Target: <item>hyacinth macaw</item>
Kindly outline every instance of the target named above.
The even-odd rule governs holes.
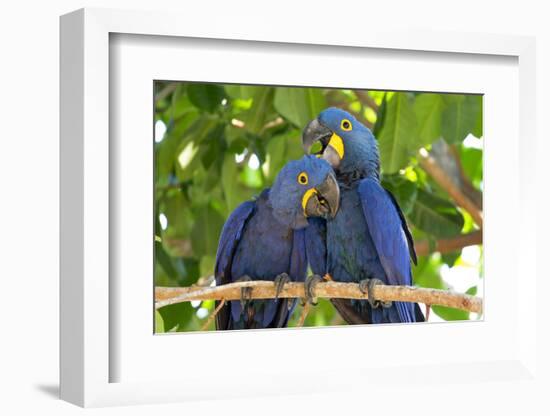
[[[307,152],[318,140],[321,145],[317,156],[328,161],[334,169],[341,191],[341,200],[338,215],[326,221],[326,230],[319,229],[319,236],[326,232],[326,263],[319,265],[317,270],[312,266],[314,273],[323,276],[326,272],[334,281],[359,283],[361,290],[369,296],[368,301],[356,300],[332,299],[333,304],[347,323],[391,323],[424,321],[418,304],[407,302],[379,302],[369,295],[375,284],[400,285],[412,285],[411,259],[416,265],[416,256],[413,240],[402,211],[392,194],[380,185],[380,163],[377,142],[371,131],[347,112],[337,108],[328,108],[308,124],[303,133],[303,145]],[[307,282],[306,289],[310,293],[319,279]]]
[[[306,156],[301,159],[287,163],[278,174],[271,189],[266,189],[253,201],[244,202],[233,211],[224,226],[219,240],[215,268],[216,285],[222,285],[238,281],[255,280],[274,280],[277,296],[286,282],[291,281],[303,282],[307,271],[308,255],[317,256],[315,245],[308,251],[308,241],[318,239],[314,233],[311,237],[308,230],[309,222],[318,218],[333,218],[339,208],[339,189],[331,166],[324,160],[311,156]],[[241,301],[231,301],[226,303],[216,316],[216,326],[217,330],[285,327],[296,303],[295,299],[250,300],[250,290],[242,289]]]

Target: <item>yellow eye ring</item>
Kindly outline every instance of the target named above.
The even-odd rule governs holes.
[[[341,122],[341,129],[344,131],[350,131],[352,130],[352,126],[351,122],[347,119],[343,119]]]
[[[308,177],[307,173],[303,172],[302,172],[298,175],[297,179],[298,183],[302,185],[307,185],[308,183]]]

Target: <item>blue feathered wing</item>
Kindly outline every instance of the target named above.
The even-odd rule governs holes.
[[[215,267],[216,285],[222,285],[234,282],[234,279],[241,276],[232,276],[232,269],[235,253],[242,239],[249,221],[257,210],[256,202],[250,201],[242,204],[234,210],[224,225],[219,241]],[[293,299],[279,299],[271,300],[254,301],[254,316],[242,317],[246,320],[245,327],[253,322],[261,327],[285,327],[297,301]],[[292,236],[290,256],[288,260],[288,267],[286,271],[292,281],[304,281],[307,268],[305,230],[293,230]],[[240,302],[232,301],[224,305],[216,316],[216,329],[237,329],[235,325],[242,313]],[[269,253],[264,253],[266,261],[270,262]],[[240,327],[244,322],[239,322]],[[250,272],[253,278],[254,273]]]
[[[215,270],[215,278],[217,286],[227,284],[232,282],[231,269],[233,259],[236,248],[242,236],[246,224],[249,218],[253,215],[255,208],[255,202],[248,201],[243,203],[234,210],[224,225],[219,241],[216,257]],[[228,329],[231,311],[229,305],[225,305],[216,316],[216,327],[219,329]],[[219,301],[216,301],[217,308]]]
[[[307,260],[313,273],[323,277],[327,271],[326,259],[327,257],[326,232],[326,221],[321,218],[309,218],[308,220],[309,226],[305,228],[305,248]]]
[[[358,189],[363,211],[369,231],[387,279],[386,284],[393,285],[412,285],[412,276],[411,265],[409,255],[416,261],[416,257],[412,243],[412,238],[400,209],[391,194],[387,191],[375,179],[367,178],[360,181]],[[400,322],[416,322],[415,304],[408,302],[394,302],[392,308],[396,308]],[[376,321],[375,312],[373,309],[373,321]]]

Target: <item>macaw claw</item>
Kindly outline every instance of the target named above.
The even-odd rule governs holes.
[[[374,286],[379,285],[385,285],[381,280],[374,278],[369,279],[364,279],[359,282],[359,288],[361,292],[367,295],[370,306],[374,309],[380,307],[388,308],[392,306],[392,302],[390,301],[387,302],[375,299],[373,293],[374,295]]]
[[[306,298],[306,302],[316,307],[317,303],[314,293],[315,287],[319,282],[324,282],[325,280],[324,278],[318,275],[313,274],[307,277],[304,284],[304,289]]]
[[[285,284],[291,281],[290,276],[286,273],[282,273],[278,275],[277,275],[274,280],[275,288],[275,299],[279,299],[278,298],[283,289]]]
[[[252,292],[252,288],[250,287],[245,287],[241,288],[241,297],[240,299],[241,307],[244,311],[247,303],[251,300]],[[243,275],[243,276],[236,280],[236,282],[247,282],[252,281],[251,277],[247,275]]]

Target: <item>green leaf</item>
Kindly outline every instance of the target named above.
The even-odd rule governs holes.
[[[471,133],[477,138],[481,138],[483,134],[483,104],[482,106],[483,100],[483,96],[479,95],[481,96],[477,96],[479,101],[479,110],[477,114],[476,121],[475,125]]]
[[[442,261],[450,267],[453,267],[457,259],[461,256],[461,250],[457,250],[455,251],[443,254],[441,256]]]
[[[206,178],[202,180],[202,188],[205,194],[206,195],[215,194],[218,189],[219,191],[219,186],[221,171],[221,164],[223,159],[223,154],[220,154],[216,162],[210,166],[206,172]]]
[[[188,94],[186,94],[186,84],[179,84],[176,89],[172,96],[172,101],[171,106],[169,111],[169,115],[171,120],[177,120],[186,115],[190,113],[195,113],[197,108],[193,105],[190,100]]]
[[[378,138],[385,122],[386,113],[387,105],[387,98],[386,94],[382,94],[382,100],[380,106],[378,110],[377,119],[372,131],[373,131],[373,135],[377,138]]]
[[[169,184],[170,179],[170,175],[174,172],[178,154],[177,150],[184,136],[184,132],[188,129],[192,122],[196,120],[197,116],[196,110],[187,113],[175,121],[168,125],[164,140],[155,144],[156,154],[156,163],[157,185],[162,186]]]
[[[218,85],[212,84],[206,84],[192,83],[187,85],[187,92],[190,102],[199,109],[212,113],[220,106],[222,101],[226,96],[224,88]]]
[[[414,105],[414,109],[417,121],[419,144],[423,146],[426,146],[432,143],[441,136],[441,125],[442,113],[444,106],[444,102],[441,94],[423,93],[416,97]]]
[[[469,320],[469,312],[463,310],[452,308],[437,305],[433,305],[432,310],[439,316],[443,319],[449,321],[456,321]]]
[[[187,327],[193,316],[194,310],[189,302],[183,302],[159,308],[158,311],[162,319],[165,332],[174,331],[183,331]]]
[[[255,87],[255,91],[253,97],[253,103],[251,109],[239,114],[239,118],[245,123],[245,129],[254,134],[259,134],[269,119],[276,117],[273,113],[273,101],[274,89],[271,87]]]
[[[483,179],[483,155],[482,150],[473,148],[467,148],[461,145],[460,150],[460,158],[462,165],[462,167],[466,175],[472,182],[475,186],[479,187],[480,183]]]
[[[438,237],[452,237],[460,234],[464,224],[464,218],[453,204],[441,198],[422,189],[418,189],[416,199],[411,213],[409,218],[413,224],[421,230]]]
[[[165,332],[164,326],[164,322],[162,318],[162,316],[156,309],[155,312],[155,321],[154,332],[157,333],[161,333]]]
[[[442,135],[449,144],[461,142],[470,133],[475,131],[481,109],[481,96],[477,95],[462,95],[460,96],[453,96],[447,99],[450,103],[444,111],[442,117]]]
[[[417,187],[416,183],[410,181],[399,175],[385,175],[382,182],[383,187],[392,193],[397,200],[401,209],[405,215],[409,215],[412,210],[417,194]]]
[[[434,254],[430,256],[423,256],[419,257],[418,264],[413,271],[413,276],[414,284],[421,287],[440,289],[446,289],[446,285],[442,279],[440,273],[441,262],[439,254]]]
[[[203,256],[200,260],[200,275],[203,276],[208,276],[213,274],[214,273],[215,261],[215,256],[207,255],[209,256]]]
[[[201,161],[205,169],[209,170],[213,163],[221,163],[219,159],[222,159],[227,146],[224,135],[227,126],[223,123],[219,123],[212,128],[201,142],[201,146],[205,148],[201,155]]]
[[[217,250],[218,239],[225,220],[216,210],[209,206],[201,209],[191,232],[191,239],[193,242],[193,250],[196,255],[200,257],[207,255],[215,255]]]
[[[238,99],[247,100],[253,98],[259,88],[263,87],[245,85],[233,84],[224,85],[225,90],[230,97],[234,99]]]
[[[176,157],[175,167],[177,177],[181,181],[186,181],[190,179],[197,168],[201,163],[201,158],[208,148],[205,146],[200,146],[202,142],[208,135],[218,124],[218,120],[204,115],[192,123],[190,127],[186,131],[176,151],[175,157]]]
[[[428,257],[420,257],[418,264],[413,273],[415,286],[416,285],[423,287],[447,290],[448,288],[444,281],[442,279],[440,273],[441,262],[439,254],[434,254]],[[432,305],[432,310],[443,319],[448,320],[469,320],[469,313],[461,310],[436,305]]]
[[[303,150],[301,143],[301,130],[294,129],[290,131],[285,134],[286,146],[285,157],[286,161],[291,160],[300,159],[304,155]]]
[[[388,100],[384,123],[378,137],[379,146],[382,168],[385,173],[394,173],[405,167],[409,160],[410,154],[414,152],[417,146],[416,129],[416,119],[411,101],[407,93],[400,92],[395,94]]]
[[[155,262],[159,263],[166,274],[173,280],[177,280],[178,274],[172,263],[171,259],[165,251],[160,241],[155,241]]]
[[[327,107],[326,100],[321,90],[316,88],[277,88],[275,93],[274,104],[276,110],[286,119],[300,129],[304,128],[308,122],[317,117],[321,111]]]
[[[221,185],[223,190],[227,211],[231,212],[239,205],[243,202],[249,200],[252,196],[252,191],[247,188],[238,180],[239,174],[239,169],[232,154],[226,154],[223,162],[221,174]]]
[[[263,177],[262,172],[258,169],[252,169],[247,165],[245,165],[240,175],[240,178],[245,185],[250,188],[255,188],[258,193],[264,186]]]
[[[274,180],[277,174],[284,165],[285,163],[286,143],[286,138],[284,134],[282,135],[277,135],[271,138],[268,143],[266,147],[266,157],[268,169],[266,176],[270,181]]]
[[[190,210],[191,205],[185,196],[181,191],[177,190],[172,192],[162,199],[161,210],[167,218],[168,228],[162,233],[174,238],[182,238],[188,235],[190,231],[190,227],[192,226],[192,218],[190,218]]]
[[[477,286],[473,286],[469,288],[465,293],[469,295],[474,296],[477,294]]]
[[[182,269],[182,277],[180,280],[180,286],[188,286],[191,284],[196,282],[200,276],[200,266],[199,262],[194,258],[184,258],[181,263]]]
[[[266,154],[268,170],[265,174],[270,184],[287,161],[301,158],[303,155],[303,150],[301,146],[301,135],[300,130],[295,129],[276,135],[270,138],[266,146]]]

